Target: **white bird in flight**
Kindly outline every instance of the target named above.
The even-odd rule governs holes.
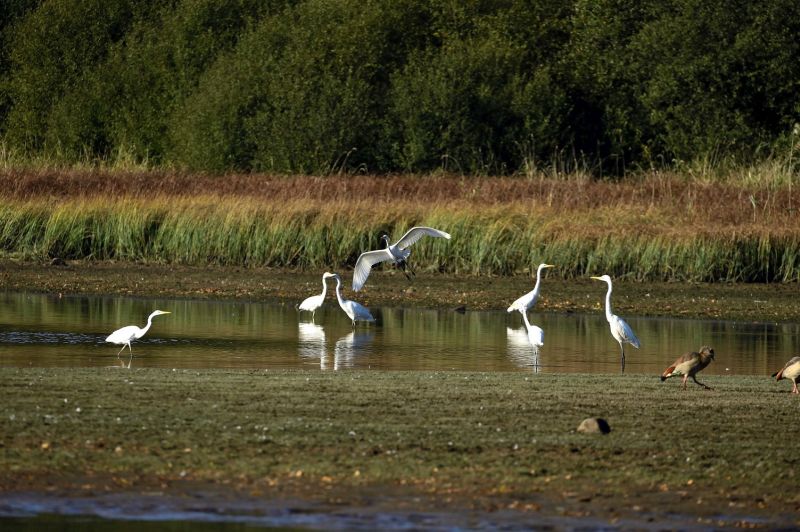
[[[341,308],[351,320],[354,327],[355,327],[357,321],[374,322],[375,320],[368,309],[362,305],[354,301],[344,299],[341,294],[341,277],[337,274],[326,272],[323,276],[323,278],[328,278],[332,277],[336,279],[337,283],[336,290],[337,299]]]
[[[131,342],[144,336],[152,325],[152,319],[156,316],[171,313],[167,311],[155,310],[150,315],[147,321],[147,325],[143,328],[133,325],[123,327],[111,333],[104,341],[123,346],[117,355],[117,359],[127,345],[130,352],[130,359],[127,367],[130,368],[132,359],[132,355]]]
[[[528,310],[533,307],[538,300],[540,291],[541,273],[543,269],[555,267],[554,265],[546,264],[540,264],[537,269],[537,273],[536,282],[533,290],[520,297],[516,300],[508,307],[507,312],[511,312],[517,310],[524,314]]]
[[[305,311],[312,311],[312,322],[313,322],[316,310],[321,307],[324,302],[327,290],[326,278],[323,274],[322,280],[323,290],[321,294],[311,296],[302,301],[298,307],[298,310]]]
[[[389,235],[382,235],[381,240],[385,241],[387,248],[362,253],[357,260],[354,270],[352,287],[354,291],[359,291],[363,286],[373,266],[378,263],[386,261],[391,261],[402,269],[408,278],[406,270],[410,250],[406,249],[425,235],[450,239],[451,235],[443,231],[434,228],[418,226],[410,229],[395,243],[391,245]]]
[[[608,285],[608,289],[605,302],[605,308],[606,318],[609,324],[611,333],[615,340],[617,340],[621,349],[621,360],[622,370],[624,373],[625,361],[624,343],[628,343],[638,349],[640,346],[640,342],[631,328],[625,321],[611,312],[611,306],[610,299],[612,291],[612,280],[607,274],[599,277],[594,276],[590,277],[595,280],[605,281]]]

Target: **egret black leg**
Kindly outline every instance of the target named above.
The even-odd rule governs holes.
[[[620,343],[621,351],[621,372],[624,373],[625,367],[625,357],[624,348],[622,344],[623,343]]]

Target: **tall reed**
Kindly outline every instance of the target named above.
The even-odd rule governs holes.
[[[780,225],[744,215],[727,222],[700,209],[695,213],[677,210],[672,206],[635,210],[624,204],[567,208],[523,201],[481,205],[460,200],[427,204],[408,200],[353,199],[345,205],[311,198],[265,201],[262,197],[206,195],[174,196],[161,194],[151,198],[124,196],[114,199],[88,196],[6,199],[0,206],[0,252],[31,258],[55,257],[106,260],[149,261],[195,265],[210,264],[318,269],[351,267],[361,252],[379,246],[379,234],[386,231],[395,239],[413,225],[430,225],[451,232],[452,240],[424,239],[413,246],[412,259],[418,269],[457,273],[506,275],[533,271],[539,262],[555,263],[557,274],[566,278],[601,273],[638,280],[744,281],[792,281],[800,279],[800,226],[789,217]]]

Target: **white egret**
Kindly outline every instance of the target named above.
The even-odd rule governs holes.
[[[129,362],[127,367],[130,368],[132,359],[132,355],[131,342],[144,336],[152,325],[152,319],[156,316],[171,313],[167,311],[155,310],[150,315],[147,321],[147,325],[143,328],[133,325],[127,326],[119,329],[111,333],[104,341],[122,346],[121,350],[118,352],[117,357],[119,360],[119,356],[126,346],[129,348],[130,354]]]
[[[800,392],[797,385],[800,378],[800,357],[796,356],[789,360],[780,371],[779,371],[771,375],[776,378],[777,382],[785,378],[791,380],[793,388],[791,393],[795,394],[799,394]]]
[[[621,350],[621,362],[622,370],[624,373],[625,361],[624,343],[628,343],[638,349],[640,346],[640,342],[631,328],[625,321],[611,312],[611,304],[610,299],[612,291],[612,280],[607,274],[599,277],[591,276],[592,279],[606,282],[608,286],[605,303],[605,308],[606,318],[609,324],[611,333],[615,340],[619,343]]]
[[[362,305],[354,301],[344,299],[341,294],[341,277],[337,274],[326,272],[323,277],[326,278],[332,277],[336,279],[337,283],[336,290],[337,299],[341,308],[351,320],[354,327],[355,327],[357,321],[374,322],[375,320],[368,309]]]
[[[327,290],[326,278],[323,274],[322,281],[323,289],[321,294],[311,296],[302,301],[298,307],[298,310],[305,311],[312,311],[312,322],[313,322],[316,310],[321,307],[324,302]]]
[[[443,231],[428,227],[412,227],[395,243],[391,245],[389,235],[382,235],[381,240],[386,242],[386,248],[362,253],[359,257],[354,268],[352,288],[356,292],[362,288],[374,265],[381,262],[391,261],[403,270],[406,275],[410,279],[406,271],[407,261],[411,251],[407,248],[426,235],[433,237],[441,237],[449,240],[451,235]],[[409,268],[412,274],[415,272]]]
[[[554,265],[546,264],[540,264],[537,269],[536,282],[533,290],[520,297],[516,300],[508,307],[507,312],[511,312],[517,310],[524,314],[528,310],[533,307],[539,298],[541,277],[541,273],[543,269],[555,267]]]
[[[715,354],[713,348],[706,346],[702,346],[699,352],[689,352],[682,355],[662,373],[661,378],[662,382],[671,377],[677,375],[683,375],[682,384],[685,391],[687,379],[691,377],[695,383],[711,391],[711,388],[704,384],[697,381],[696,374],[706,367],[714,360]]]

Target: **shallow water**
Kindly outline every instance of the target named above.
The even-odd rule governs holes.
[[[111,297],[57,297],[37,294],[1,293],[0,298],[0,366],[40,366],[101,367],[128,363],[128,350],[117,360],[118,347],[103,341],[111,331],[132,323],[143,327],[150,312],[156,308],[173,312],[156,318],[150,331],[133,345],[132,367],[205,368],[318,368],[326,372],[348,368],[391,370],[525,371],[551,373],[615,373],[620,371],[620,348],[610,334],[603,314],[554,314],[530,312],[530,321],[545,330],[545,342],[536,358],[518,313],[387,308],[372,308],[377,324],[353,327],[332,298],[318,311],[312,324],[310,313],[299,313],[292,305],[227,301],[176,300]],[[715,348],[716,359],[703,374],[769,375],[800,351],[799,325],[623,316],[642,341],[640,350],[626,345],[626,373],[659,374],[677,355],[707,344]]]

